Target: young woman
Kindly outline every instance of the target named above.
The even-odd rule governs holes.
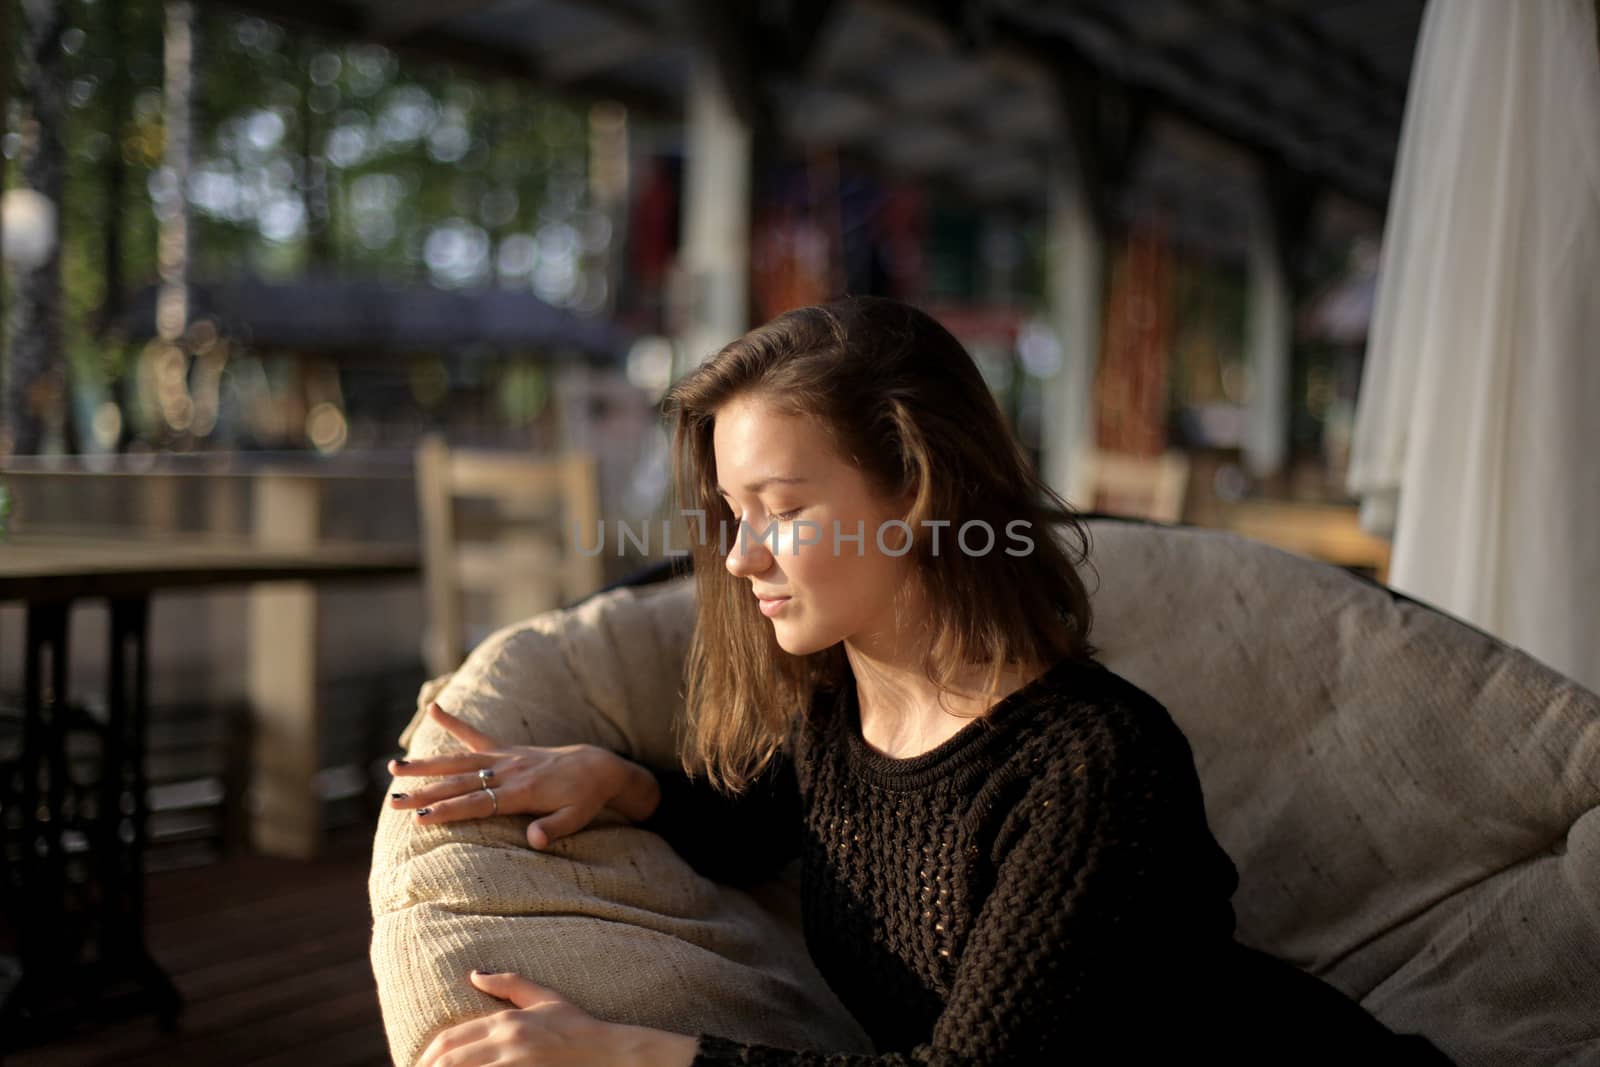
[[[602,751],[506,748],[440,711],[435,713],[472,751],[397,766],[394,773],[449,776],[396,802],[433,821],[527,810],[532,847],[581,828],[606,804],[664,835],[699,871],[726,880],[753,883],[800,859],[805,937],[817,968],[874,1041],[878,1056],[797,1051],[604,1023],[518,975],[472,976],[475,985],[524,1009],[445,1030],[422,1057],[423,1067],[478,1063],[766,1065],[1168,1063],[1209,1055],[1234,1063],[1447,1062],[1420,1037],[1397,1037],[1331,986],[1234,941],[1235,867],[1209,831],[1190,746],[1161,704],[1096,661],[1088,593],[1079,575],[1088,538],[1063,501],[1034,475],[967,352],[929,316],[893,301],[859,298],[787,313],[724,348],[670,391],[678,494],[692,521],[699,614],[687,665],[688,771],[649,769]]]

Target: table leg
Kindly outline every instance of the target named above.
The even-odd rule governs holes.
[[[7,899],[17,937],[21,975],[0,1007],[0,1048],[17,1047],[32,1039],[36,1018],[61,983],[64,961],[56,957],[54,941],[66,923],[61,885],[65,880],[62,836],[50,815],[59,812],[65,761],[59,720],[64,702],[68,605],[63,603],[30,603],[26,609],[23,684],[24,717],[22,746],[13,789],[7,791],[22,819],[12,835],[12,818],[7,819],[6,859],[15,873],[7,872]]]
[[[147,599],[140,597],[112,602],[109,717],[105,725],[67,704],[68,603],[37,603],[28,605],[24,686],[24,732],[15,797],[22,817],[15,837],[7,820],[7,857],[15,856],[19,879],[6,887],[15,912],[21,976],[0,1006],[0,1049],[13,1049],[67,1033],[78,1026],[146,1012],[156,1013],[164,1030],[174,1029],[181,1001],[171,981],[148,954],[143,933],[143,856],[146,815],[143,739],[145,713]],[[95,782],[75,782],[69,762],[69,739],[87,734],[99,742],[99,772]]]
[[[145,1002],[157,1015],[163,1030],[172,1030],[183,1002],[171,980],[150,955],[144,936],[144,859],[148,822],[145,738],[148,713],[148,597],[112,598],[108,693],[109,716],[105,734],[105,770],[101,778],[100,827],[104,897],[109,914],[101,931],[101,956],[113,969],[127,973],[145,994]]]

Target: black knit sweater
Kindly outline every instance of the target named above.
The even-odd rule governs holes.
[[[876,1057],[780,1049],[700,1034],[695,1065],[749,1065],[1175,1063],[1221,1054],[1228,1062],[1447,1062],[1419,1038],[1397,1038],[1331,985],[1235,942],[1232,897],[1238,872],[1209,829],[1190,745],[1164,708],[1150,696],[1094,661],[1062,660],[937,747],[911,759],[888,758],[863,741],[853,686],[822,693],[795,742],[738,798],[673,771],[653,768],[663,791],[659,809],[641,824],[662,834],[701,874],[740,886],[761,882],[800,858],[805,940],[817,968],[874,1042]]]

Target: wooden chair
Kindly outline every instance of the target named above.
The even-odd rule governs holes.
[[[547,459],[500,451],[451,449],[441,436],[429,435],[417,446],[416,483],[422,532],[424,585],[428,618],[423,657],[434,676],[456,669],[468,651],[493,630],[547,610],[568,606],[602,587],[604,574],[600,553],[584,555],[577,546],[594,546],[600,514],[595,458],[582,452]]]
[[[1158,457],[1142,457],[1085,447],[1073,456],[1067,499],[1076,509],[1171,523],[1182,522],[1190,466],[1188,456],[1172,450]]]

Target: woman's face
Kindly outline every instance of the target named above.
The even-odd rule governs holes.
[[[757,396],[732,399],[715,413],[714,448],[718,487],[734,515],[724,543],[729,547],[726,564],[731,574],[748,582],[753,597],[774,598],[762,606],[781,648],[793,655],[806,655],[845,640],[868,650],[894,648],[892,596],[910,576],[909,556],[895,557],[880,550],[878,532],[884,522],[903,517],[909,498],[900,507],[875,495],[860,470],[836,455],[826,434],[812,420],[778,413]],[[905,528],[893,525],[883,531],[882,544],[893,553],[904,545]]]

